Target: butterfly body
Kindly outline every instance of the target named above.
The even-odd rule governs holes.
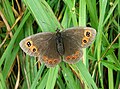
[[[39,33],[36,34],[28,37],[24,39],[20,42],[20,46],[24,52],[32,56],[39,57],[39,59],[42,63],[43,61],[47,67],[53,67],[62,61],[61,56],[63,56],[63,61],[64,61],[70,64],[78,62],[82,56],[83,55],[82,48],[85,48],[89,46],[93,41],[95,37],[96,33],[95,29],[88,27],[72,27],[60,32],[61,31],[57,30],[56,33],[47,32]]]
[[[55,39],[56,43],[57,52],[58,52],[60,56],[63,56],[65,52],[63,40],[63,38],[60,31],[58,30],[56,34],[56,41]]]

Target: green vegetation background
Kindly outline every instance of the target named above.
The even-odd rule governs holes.
[[[45,0],[5,0],[0,0],[0,89],[99,89],[97,88],[106,89],[119,89],[120,87],[120,29],[120,0]],[[82,61],[72,65],[63,62],[53,68],[46,68],[44,64],[40,64],[35,58],[24,54],[19,46],[19,42],[24,38],[28,36],[42,31],[46,31],[55,32],[56,28],[64,29],[70,27],[74,26],[89,26],[95,28],[97,32],[96,38],[92,45],[88,48],[84,49],[84,53]]]

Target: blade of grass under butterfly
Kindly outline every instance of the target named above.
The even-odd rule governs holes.
[[[84,0],[80,0],[79,3],[79,7],[80,5],[79,10],[79,26],[85,27],[86,25],[86,2]],[[86,57],[86,49],[84,49],[83,54],[83,62],[86,66],[87,68],[88,66],[87,62],[88,64]]]
[[[86,0],[87,8],[89,12],[90,16],[90,17],[92,28],[93,26],[96,30],[98,26],[98,19],[96,7],[96,0]]]
[[[50,21],[50,25],[52,25],[52,29],[54,30],[58,29],[56,28],[62,29],[62,28],[58,20],[53,12],[51,8],[46,1],[42,0],[41,1],[41,3],[43,7],[46,12],[47,16],[48,17]],[[46,11],[46,9],[47,9],[47,10]]]
[[[62,76],[58,76],[57,83],[60,89],[65,89],[65,84],[62,78]]]
[[[71,21],[70,17],[71,18],[70,12],[68,7],[66,7],[65,10],[63,18],[61,22],[61,24],[64,28],[68,28],[69,24],[70,26]]]
[[[6,81],[5,83],[3,75],[0,71],[0,89],[7,89],[6,86]]]
[[[57,65],[56,67],[52,68],[50,68],[47,82],[46,87],[46,89],[54,89],[55,84],[58,74],[59,66]]]
[[[77,84],[77,81],[75,79],[76,75],[75,77],[73,73],[71,70],[68,66],[62,65],[61,67],[62,69],[62,73],[65,80],[65,82],[66,86],[70,89],[81,89],[81,88],[80,84]]]
[[[76,63],[79,73],[80,71],[81,78],[82,78],[84,82],[87,86],[89,89],[98,89],[94,81],[86,68],[83,64],[81,60],[79,63]],[[81,68],[81,66],[82,66],[82,67]]]
[[[37,84],[36,81],[37,83],[44,69],[45,65],[42,64],[39,70],[36,75],[34,80],[33,81],[32,86],[31,84],[31,89],[36,89]],[[40,89],[41,89],[41,88],[40,87]]]
[[[37,89],[45,89],[46,84],[48,79],[49,71],[46,71],[48,72],[43,75],[45,76],[42,76],[42,78],[37,87]]]
[[[84,0],[80,0],[79,3],[79,26],[81,26],[85,27],[86,25],[86,1]],[[83,49],[83,59],[82,57],[84,65],[88,68],[88,62],[86,53],[86,49]],[[85,83],[85,88],[87,89],[87,85]]]
[[[105,17],[105,13],[107,2],[106,0],[100,0],[100,16],[98,28],[98,32],[96,41],[97,45],[97,59],[100,60],[101,54],[101,47],[102,43],[101,45],[102,37],[103,23]],[[100,62],[98,64],[99,77],[102,77],[100,79],[100,83],[102,87],[103,88],[104,88],[103,83],[103,73],[102,68]]]
[[[57,20],[49,6],[45,1],[40,1],[34,0],[36,1],[28,0],[24,0],[27,6],[28,6],[36,20],[38,24],[42,30],[43,31],[54,31],[58,28],[60,28],[60,26]]]
[[[75,0],[63,0],[65,4],[66,4],[69,9],[69,13],[71,20],[72,18],[73,24],[74,26],[78,26],[76,14],[75,10],[76,12],[75,4]]]
[[[84,0],[80,0],[79,3],[79,26],[86,26],[86,1]]]

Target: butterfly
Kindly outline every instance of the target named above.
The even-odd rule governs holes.
[[[49,32],[44,32],[35,34],[23,39],[20,43],[20,46],[23,51],[29,55],[32,56],[38,57],[40,61],[41,62],[46,63],[44,64],[48,67],[53,67],[55,66],[63,60],[65,62],[71,64],[78,62],[83,55],[83,53],[82,49],[87,47],[94,41],[96,34],[96,30],[90,27],[70,27],[72,28],[68,28],[65,30],[61,31],[57,29],[55,33]]]

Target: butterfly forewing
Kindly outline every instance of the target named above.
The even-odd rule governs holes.
[[[73,28],[69,28],[64,31],[63,30],[63,35],[70,38],[74,40],[73,42],[77,42],[75,43],[82,48],[86,48],[87,47],[92,43],[94,39],[96,34],[96,30],[92,28],[88,27],[71,27]]]
[[[52,39],[53,35],[54,34],[49,32],[45,32],[43,33],[39,33],[28,37],[24,39],[20,42],[20,46],[24,52],[31,56],[36,56],[37,58],[40,54],[41,56],[42,51],[44,51],[46,46],[50,43],[47,42]]]

